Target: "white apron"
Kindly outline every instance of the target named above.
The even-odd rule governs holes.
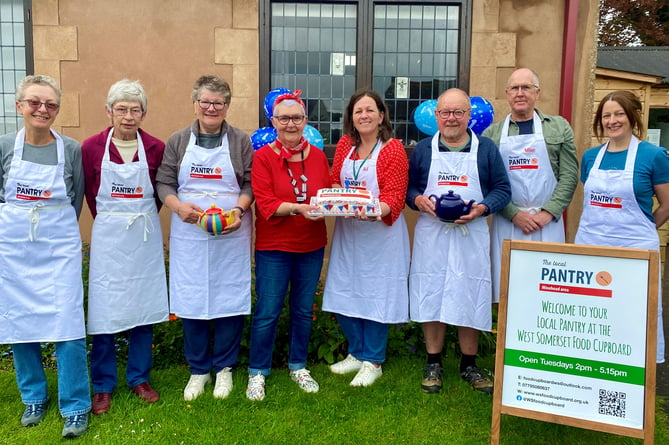
[[[427,213],[421,212],[415,228],[413,254],[409,280],[410,288],[410,320],[420,322],[435,321],[487,331],[492,327],[491,307],[490,238],[486,218],[478,218],[466,224],[466,231],[461,225],[445,223]],[[471,152],[438,152],[439,132],[432,138],[432,156],[427,186],[424,194],[441,196],[451,190],[460,195],[465,202],[473,199],[478,203],[483,199],[477,163],[478,139],[472,132]],[[465,185],[439,184],[441,175],[455,175],[459,178],[467,177]]]
[[[195,224],[184,223],[174,212],[171,218],[170,253],[170,310],[178,316],[193,319],[212,319],[251,313],[251,268],[250,259],[252,224],[250,214],[243,218],[241,226],[238,230],[227,235],[211,236]],[[191,134],[190,140],[180,167],[178,194],[180,200],[197,204],[205,211],[213,204],[227,212],[236,205],[240,190],[231,161],[227,134],[223,138],[222,145],[213,149],[209,149],[196,145],[195,135]]]
[[[56,139],[58,161],[57,165],[44,165],[22,160],[25,134],[22,128],[17,135],[10,169],[7,175],[5,190],[5,203],[0,204],[0,343],[52,342],[73,340],[85,337],[83,301],[81,241],[75,210],[67,193],[64,178],[65,153],[63,140],[54,130],[50,131]]]
[[[382,222],[361,221],[354,218],[337,218],[332,242],[327,276],[323,300],[323,310],[348,316],[376,321],[382,323],[400,323],[408,321],[408,293],[407,282],[409,267],[410,248],[407,227],[402,214],[391,227]],[[361,161],[352,161],[350,157],[355,147],[347,154],[340,175],[341,184],[349,183],[352,188],[365,188],[378,198],[379,189],[376,171],[377,159],[382,148],[380,140],[371,157],[361,165]],[[361,169],[354,179],[354,166]]]
[[[543,204],[550,200],[557,185],[557,181],[552,169],[543,134],[541,120],[535,111],[533,121],[534,134],[508,136],[510,116],[506,116],[501,133],[499,149],[506,166],[511,185],[511,192],[512,202],[523,211],[534,213],[540,212]],[[504,239],[526,240],[563,243],[565,239],[564,227],[561,221],[549,223],[542,229],[526,236],[517,226],[501,215],[495,213],[492,217],[491,237],[493,284],[493,302],[499,302],[502,249]]]
[[[636,200],[633,187],[634,168],[639,140],[633,136],[629,144],[624,170],[603,170],[599,168],[608,146],[608,142],[602,146],[598,153],[584,186],[583,210],[575,239],[575,244],[582,244],[621,247],[639,248],[659,251],[659,240],[655,224],[649,220],[640,208]],[[658,298],[657,345],[657,363],[664,363],[664,351],[665,347],[662,314],[661,293],[662,286],[658,280],[659,293]],[[588,197],[594,192],[621,199],[621,207],[605,207],[593,205]]]
[[[97,215],[94,221],[91,238],[88,304],[88,334],[112,334],[140,326],[166,321],[168,317],[168,301],[161,228],[154,197],[154,191],[149,174],[149,169],[141,136],[137,133],[139,162],[117,164],[110,161],[109,147],[114,129],[109,132],[101,165],[100,184],[96,199]]]

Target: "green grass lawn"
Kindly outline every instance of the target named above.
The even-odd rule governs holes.
[[[161,400],[154,404],[143,403],[125,387],[118,388],[113,397],[111,411],[103,416],[91,416],[88,432],[75,442],[83,444],[329,444],[489,444],[492,397],[472,391],[456,373],[457,358],[446,358],[444,389],[439,395],[428,395],[420,391],[423,363],[416,359],[391,359],[384,367],[384,375],[370,388],[354,388],[348,385],[354,375],[332,375],[325,364],[313,365],[310,370],[322,388],[318,394],[305,394],[289,379],[287,369],[276,369],[267,380],[267,395],[263,402],[250,402],[245,397],[247,378],[245,369],[234,370],[234,392],[225,400],[214,400],[210,384],[204,395],[192,402],[185,402],[181,394],[188,379],[188,369],[180,367],[152,372],[152,384],[161,394]],[[23,428],[18,421],[23,410],[13,373],[0,370],[0,444],[49,444],[66,442],[59,437],[63,423],[57,408],[55,371],[48,370],[49,388],[52,398],[46,418],[38,427]],[[643,444],[641,440],[503,415],[501,443],[514,445],[595,444]],[[667,417],[657,405],[655,444],[669,444]],[[494,357],[479,361],[484,368],[492,369]]]

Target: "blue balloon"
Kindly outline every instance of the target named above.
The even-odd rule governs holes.
[[[287,88],[280,87],[272,89],[268,92],[264,99],[264,113],[269,121],[273,115],[273,109],[274,103],[277,97],[284,94],[293,92]]]
[[[494,110],[492,105],[489,101],[482,97],[477,96],[473,96],[470,98],[471,110],[471,114],[468,126],[475,134],[480,135],[487,127],[491,125],[494,119]]]
[[[269,144],[275,140],[277,136],[276,128],[272,127],[262,127],[254,131],[250,137],[254,150],[257,150],[262,147]]]
[[[303,134],[304,138],[312,145],[322,150],[324,149],[324,140],[322,136],[318,130],[314,127],[310,125],[306,125],[304,129]]]
[[[421,132],[428,135],[433,135],[438,132],[437,122],[435,113],[437,105],[437,100],[429,100],[420,104],[414,111],[414,123]]]

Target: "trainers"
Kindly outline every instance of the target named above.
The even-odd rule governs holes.
[[[297,370],[291,370],[289,374],[292,380],[297,383],[300,388],[306,392],[310,393],[314,393],[319,391],[319,384],[311,377],[310,372],[305,368]]]
[[[220,371],[216,374],[216,378],[214,390],[213,394],[214,398],[223,399],[227,397],[231,392],[233,385],[231,370],[233,370],[229,366]]]
[[[359,360],[350,354],[346,358],[330,366],[331,373],[340,374],[345,374],[350,373],[355,371],[359,371],[362,365],[362,361]]]
[[[380,365],[378,367],[371,363],[367,361],[363,361],[360,369],[352,381],[351,380],[350,386],[369,386],[378,378],[382,375],[382,369]]]
[[[40,423],[44,418],[46,414],[47,403],[40,403],[36,404],[31,404],[27,405],[23,414],[21,418],[21,424],[25,427],[34,426]]]
[[[192,374],[184,390],[184,401],[190,401],[194,400],[201,395],[204,391],[204,386],[212,380],[209,373],[200,375],[196,374]]]
[[[75,415],[67,417],[62,432],[62,437],[67,438],[71,438],[78,437],[82,435],[86,432],[88,425],[88,414]]]
[[[424,392],[429,393],[439,393],[442,388],[442,381],[443,369],[440,363],[431,363],[426,366],[424,370],[424,379],[422,380],[421,387]]]
[[[257,375],[249,375],[248,384],[246,392],[246,395],[249,400],[260,401],[264,399],[265,395],[265,377],[259,371]]]
[[[478,367],[474,366],[468,366],[461,374],[462,379],[469,383],[475,390],[488,394],[492,394],[493,390],[493,383],[490,378],[485,375],[480,371]]]

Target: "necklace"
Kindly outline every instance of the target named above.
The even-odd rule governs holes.
[[[291,185],[293,186],[293,190],[296,196],[296,200],[298,203],[306,201],[307,195],[307,184],[308,178],[306,175],[305,177],[304,151],[299,152],[301,153],[302,174],[298,177],[302,181],[301,188],[297,188],[297,182],[291,169],[288,160],[284,158],[287,168],[288,174],[291,180]]]
[[[356,172],[356,160],[353,160],[353,167],[352,165],[354,181],[355,180],[357,181],[359,174],[367,160],[369,159],[377,147],[381,144],[380,138],[372,149],[362,161]],[[356,154],[359,159],[358,148],[356,146]]]

